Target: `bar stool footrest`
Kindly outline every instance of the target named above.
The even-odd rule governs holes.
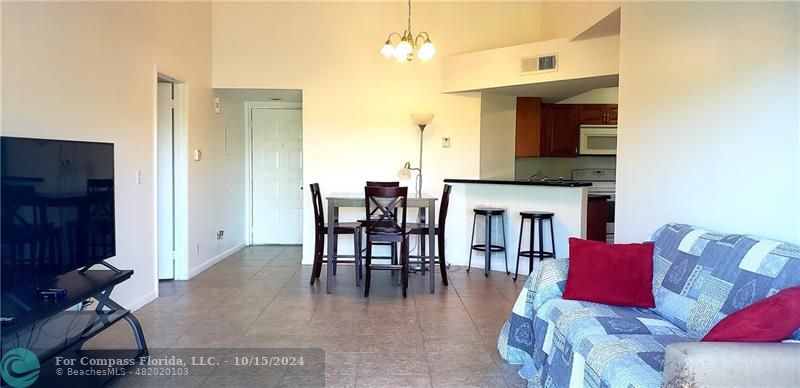
[[[531,258],[537,258],[541,259],[548,258],[553,258],[555,257],[553,253],[552,252],[524,251],[520,251],[519,256]]]
[[[491,245],[490,246],[490,251],[493,252],[501,252],[505,251],[505,247],[499,245],[495,245],[493,244]],[[472,250],[481,251],[485,251],[486,249],[484,244],[475,244],[477,245],[472,245]]]

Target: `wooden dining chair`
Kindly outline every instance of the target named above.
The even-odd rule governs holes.
[[[399,182],[387,181],[367,181],[366,184],[367,187],[399,187]]]
[[[334,238],[334,258],[326,257],[324,253],[325,249],[325,237],[328,233],[328,227],[325,223],[321,193],[318,182],[310,184],[314,213],[315,231],[314,258],[310,283],[312,285],[320,277],[323,262],[334,266],[333,276],[335,273],[336,266],[340,258],[346,258],[338,255],[338,237],[342,235],[353,235],[354,243],[354,253],[352,262],[355,267],[356,286],[360,286],[360,280],[362,276],[361,245],[361,224],[357,222],[341,223],[336,220],[334,227],[334,236],[328,236],[328,238]],[[333,281],[328,277],[327,282]]]
[[[435,233],[439,255],[435,257],[439,264],[443,284],[447,287],[448,283],[446,269],[445,246],[445,228],[448,211],[450,194],[452,186],[445,183],[443,190],[438,217],[438,223],[435,227]],[[416,223],[409,226],[411,234],[420,236],[420,253],[419,258],[422,262],[424,268],[426,256],[425,248],[429,231],[429,226],[425,223]],[[435,269],[429,268],[433,271]]]
[[[399,187],[400,183],[397,181],[366,181],[366,187]],[[388,246],[390,250],[391,259],[393,264],[398,264],[397,257],[398,257],[397,250],[397,244],[392,242],[382,242],[373,244],[373,245]]]
[[[365,191],[365,202],[366,218],[364,222],[366,237],[365,272],[365,297],[369,296],[372,270],[380,270],[399,271],[401,275],[402,296],[407,298],[408,276],[408,237],[406,220],[407,206],[407,187],[374,187],[366,186]],[[372,264],[372,248],[375,243],[387,243],[401,243],[399,263],[392,262],[388,264]]]

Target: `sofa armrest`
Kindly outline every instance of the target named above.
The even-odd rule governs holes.
[[[800,344],[784,343],[734,343],[712,342],[688,342],[671,344],[666,349],[664,364],[663,385],[669,387],[800,387]]]

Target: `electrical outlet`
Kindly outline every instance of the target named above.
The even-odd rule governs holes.
[[[450,137],[443,137],[442,140],[442,147],[445,148],[450,148]]]
[[[200,245],[198,242],[196,245],[196,254],[198,254],[199,256],[200,252]]]
[[[219,230],[216,234],[217,240],[222,240],[224,237],[224,230]]]

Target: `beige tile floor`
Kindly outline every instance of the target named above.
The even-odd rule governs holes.
[[[313,347],[325,350],[326,386],[347,387],[479,387],[525,386],[517,374],[517,367],[508,365],[498,356],[496,349],[497,336],[524,281],[524,276],[515,283],[502,272],[493,272],[487,280],[479,268],[467,274],[464,267],[452,267],[448,271],[450,286],[445,288],[438,277],[436,294],[429,294],[427,277],[412,274],[408,299],[402,299],[399,287],[393,286],[388,273],[374,272],[370,298],[363,298],[363,287],[355,287],[353,266],[339,266],[334,294],[325,294],[324,267],[321,284],[308,285],[311,267],[300,265],[301,246],[256,246],[239,251],[189,281],[161,282],[159,298],[134,313],[142,324],[149,348],[250,348]],[[241,376],[216,376],[212,374],[179,380],[178,386],[259,386],[261,381],[242,380]],[[95,346],[123,346],[132,342],[127,325],[121,324],[93,339]],[[140,379],[117,380],[117,386],[173,386],[162,379]]]

